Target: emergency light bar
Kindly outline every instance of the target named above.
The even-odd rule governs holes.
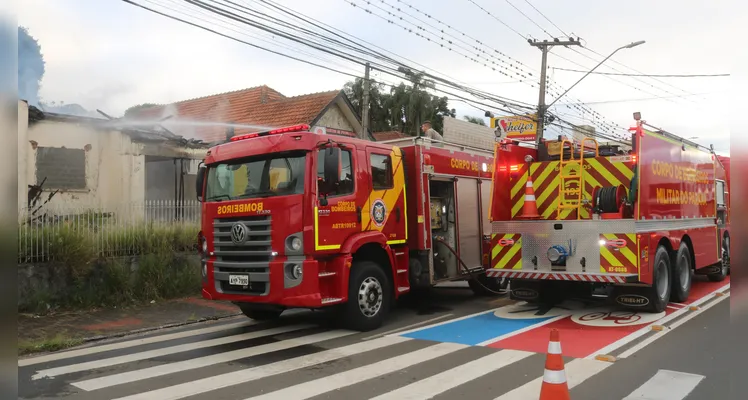
[[[308,131],[310,128],[310,126],[305,124],[296,125],[267,131],[257,132],[231,137],[230,141],[236,141],[269,135],[286,133],[295,132]]]

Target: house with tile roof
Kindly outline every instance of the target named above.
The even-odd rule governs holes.
[[[362,129],[360,116],[342,90],[331,91],[288,97],[266,85],[256,87],[181,101],[172,104],[156,106],[138,110],[133,118],[152,120],[164,120],[163,124],[176,134],[188,138],[199,139],[205,142],[214,143],[225,141],[228,135],[237,135],[261,130],[307,123],[315,130],[333,134],[353,136]],[[369,139],[374,140],[372,133],[368,132]],[[176,122],[170,123],[170,118]],[[233,125],[233,132],[229,125]]]

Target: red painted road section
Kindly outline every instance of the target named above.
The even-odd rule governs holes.
[[[593,309],[584,311],[576,311],[571,315],[556,321],[487,345],[492,348],[510,349],[543,353],[547,352],[548,338],[552,329],[560,330],[564,356],[583,358],[608,345],[615,342],[655,321],[650,315],[624,311],[614,312],[604,309]],[[721,282],[694,281],[689,298],[684,304],[689,304],[730,283],[729,278]],[[683,307],[679,305],[671,304],[661,318]],[[595,326],[585,325],[581,323],[590,324],[603,324],[608,326]]]

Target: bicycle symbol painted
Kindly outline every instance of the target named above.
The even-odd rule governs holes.
[[[575,313],[571,316],[571,320],[577,324],[596,327],[622,327],[646,324],[654,322],[665,316],[666,312],[658,313],[638,313],[634,311],[613,311],[603,308],[598,308]]]
[[[636,323],[642,317],[635,312],[621,311],[617,311],[605,312],[599,311],[601,312],[595,312],[583,315],[579,317],[579,320],[586,322],[596,320],[611,321],[615,324],[623,325]]]

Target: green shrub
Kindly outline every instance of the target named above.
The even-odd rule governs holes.
[[[79,226],[61,224],[36,230],[21,229],[19,233],[19,263],[45,264],[50,268],[56,268],[55,274],[65,276],[67,288],[64,293],[52,294],[40,291],[31,295],[25,305],[20,307],[20,311],[44,312],[48,304],[55,308],[84,308],[117,306],[135,302],[199,294],[201,285],[200,266],[194,257],[189,259],[185,254],[195,254],[198,224],[183,224],[163,225],[145,224],[126,228]],[[131,257],[135,260],[136,266],[132,268]]]

